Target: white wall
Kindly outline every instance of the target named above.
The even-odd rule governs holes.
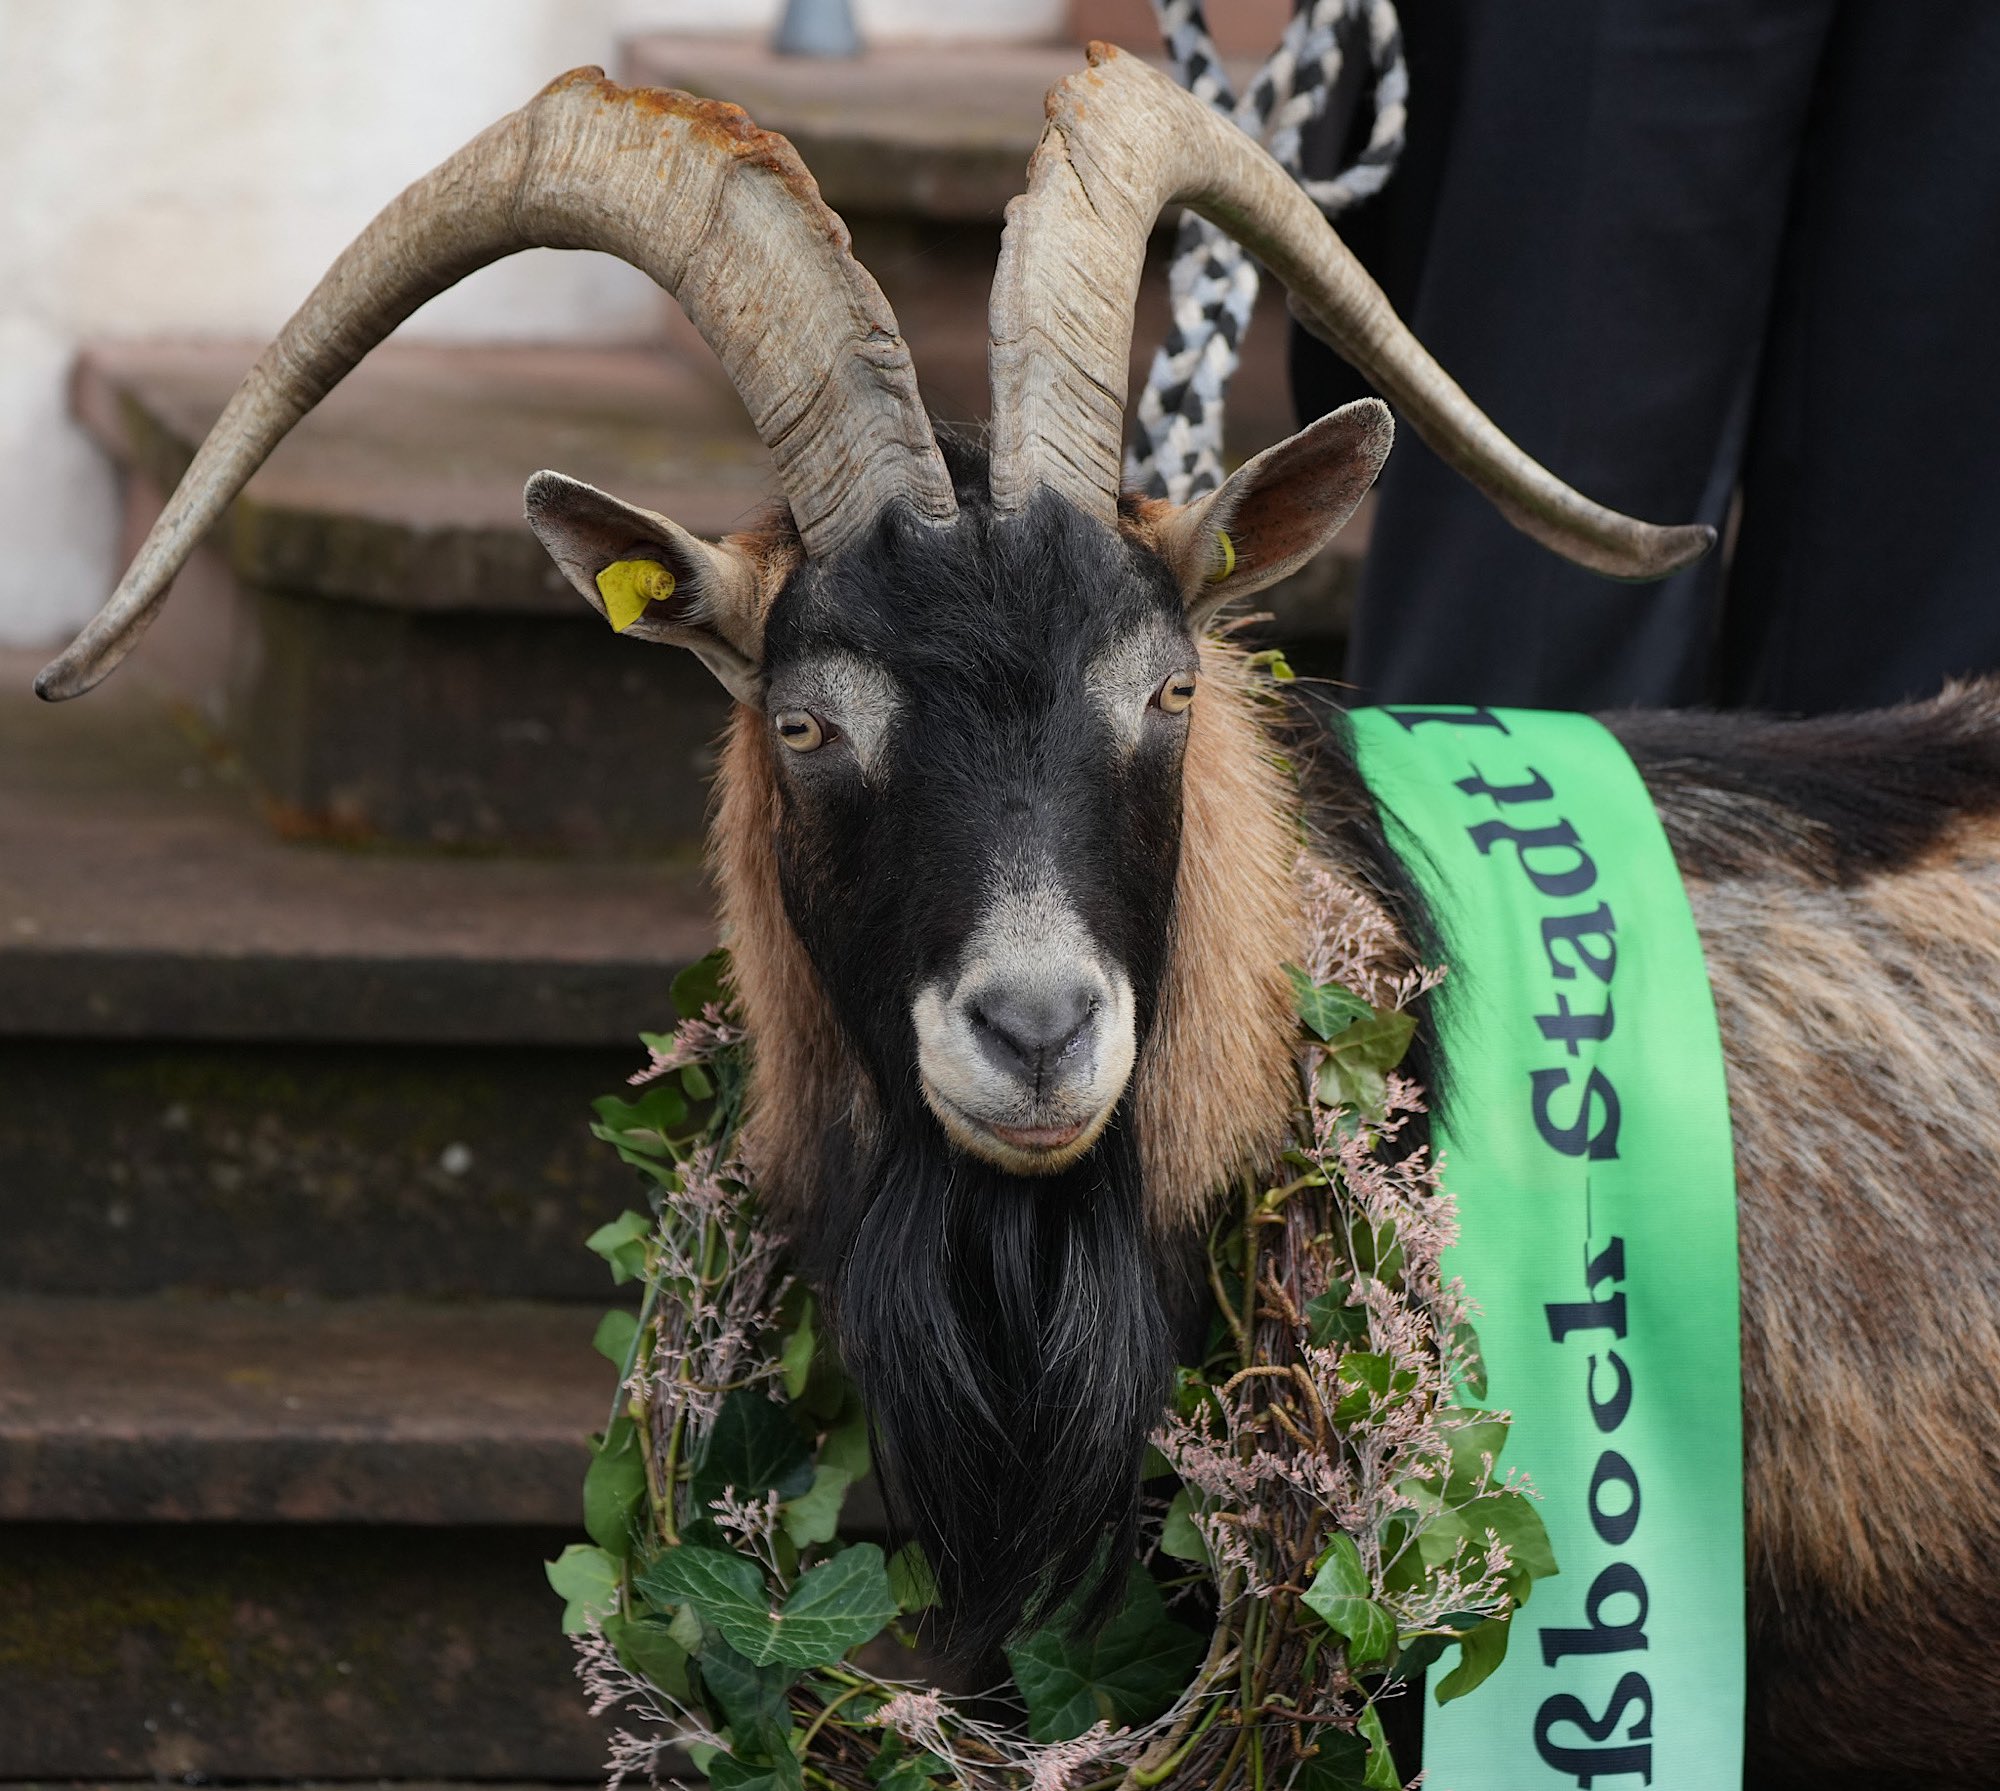
[[[0,510],[0,645],[45,645],[88,617],[111,587],[116,524],[111,470],[66,414],[65,379],[77,343],[88,337],[264,337],[274,332],[348,239],[400,188],[564,68],[615,61],[619,40],[636,29],[769,30],[779,0],[0,0]],[[535,253],[485,271],[428,307],[406,327],[431,338],[629,341],[658,329],[658,298],[643,276],[606,258]],[[1062,0],[855,0],[862,29],[878,37],[1021,37],[1048,34],[1061,22]]]

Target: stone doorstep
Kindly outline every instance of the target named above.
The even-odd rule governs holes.
[[[521,519],[521,489],[532,472],[549,466],[672,514],[696,533],[723,534],[746,523],[771,496],[771,465],[732,390],[659,349],[437,346],[392,342],[375,350],[280,444],[229,513],[224,530],[231,571],[246,585],[319,592],[410,609],[576,615],[581,603]],[[81,350],[72,378],[72,411],[114,459],[170,492],[262,347],[261,343],[98,343]]]
[[[623,1210],[642,1205],[636,1176],[587,1130],[595,1097],[623,1091],[637,1048],[607,1049],[34,1039],[0,1042],[0,1295],[142,1298],[161,1294],[543,1300],[600,1304],[614,1296],[604,1265],[582,1241]]]
[[[658,33],[627,40],[618,76],[628,84],[680,89],[738,105],[760,126],[790,139],[834,210],[998,222],[1007,202],[1024,188],[1026,166],[1042,131],[1045,92],[1058,80],[1086,65],[1080,46],[1003,44],[871,47],[853,59],[826,60],[778,56],[762,40]]]
[[[9,1521],[346,1524],[356,1523],[579,1526],[587,1434],[604,1426],[615,1374],[589,1341],[603,1308],[520,1302],[15,1299],[0,1301],[0,1518]]]
[[[601,1784],[608,1725],[590,1717],[542,1564],[578,1534],[573,1522],[560,1529],[222,1525],[0,1524],[0,1780],[66,1783],[380,1781]]]
[[[670,978],[714,943],[705,885],[685,855],[678,861],[572,861],[514,856],[440,856],[284,841],[268,831],[240,774],[172,716],[129,666],[92,695],[59,707],[37,702],[30,690],[39,655],[0,652],[0,1033],[16,1036],[322,1040],[631,1046],[637,1030],[666,1026]]]

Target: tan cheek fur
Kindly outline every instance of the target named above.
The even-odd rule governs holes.
[[[1172,1228],[1200,1221],[1241,1166],[1268,1161],[1294,1107],[1293,1004],[1283,966],[1301,956],[1299,799],[1291,778],[1275,764],[1251,674],[1240,651],[1213,639],[1204,642],[1183,772],[1183,826],[1169,965],[1154,1026],[1138,1066],[1135,1107],[1146,1187],[1155,1223]]]

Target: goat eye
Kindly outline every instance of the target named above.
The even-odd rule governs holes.
[[[1155,706],[1170,714],[1178,714],[1188,710],[1194,699],[1197,681],[1195,674],[1189,672],[1172,675],[1156,691],[1152,700]]]
[[[777,713],[773,720],[778,736],[788,748],[797,753],[809,753],[820,747],[828,737],[829,731],[817,717],[805,710],[790,710]]]

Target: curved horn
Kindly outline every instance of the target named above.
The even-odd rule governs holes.
[[[37,680],[37,693],[54,701],[84,692],[124,659],[158,609],[185,559],[285,434],[382,339],[420,305],[482,266],[531,246],[602,249],[634,264],[673,294],[729,372],[776,464],[808,554],[824,557],[849,542],[890,500],[902,498],[935,524],[956,515],[954,491],[917,392],[913,366],[881,289],[851,255],[849,237],[786,139],[757,129],[738,108],[673,92],[622,89],[590,67],[566,74],[398,196],[340,257],[254,367],[209,435],[105,608]]]
[[[1558,553],[1595,571],[1626,580],[1658,578],[1700,556],[1715,539],[1706,526],[1656,527],[1604,508],[1570,488],[1517,447],[1429,356],[1299,185],[1249,135],[1136,58],[1093,42],[1088,67],[1059,81],[1046,98],[1048,122],[1030,165],[1028,192],[1011,201],[990,306],[992,496],[1000,513],[1021,511],[1044,486],[1106,521],[1116,515],[1134,304],[1147,240],[1163,207],[1183,203],[1240,241],[1290,290],[1294,313],[1392,400],[1427,443],[1482,491],[1513,524]]]

